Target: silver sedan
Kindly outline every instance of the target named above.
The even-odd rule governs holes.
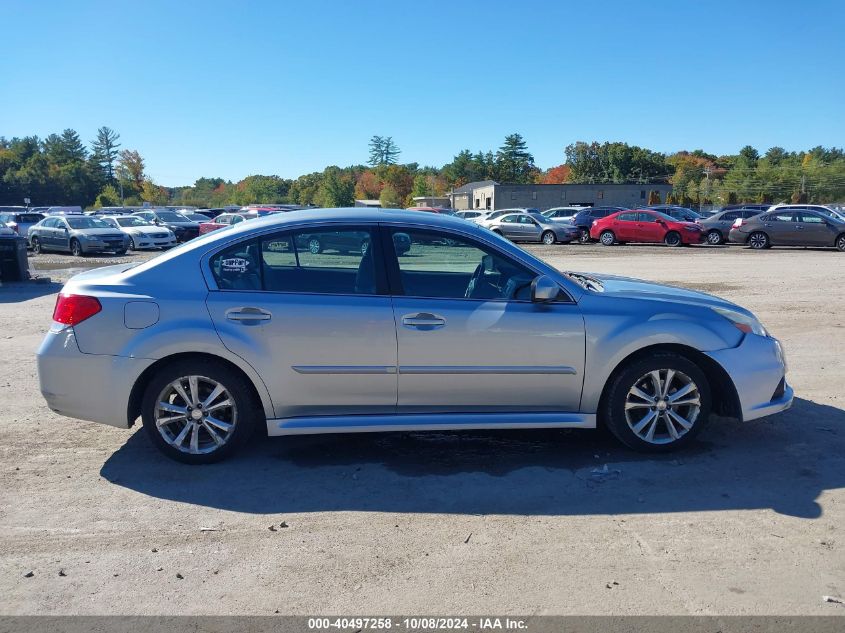
[[[712,412],[746,421],[781,411],[793,402],[781,346],[748,310],[710,295],[623,278],[558,271],[493,232],[453,217],[405,210],[358,209],[306,210],[259,219],[200,237],[142,264],[112,266],[73,276],[59,295],[50,329],[37,353],[41,391],[51,409],[68,416],[128,429],[140,418],[152,443],[170,457],[188,463],[209,463],[231,454],[260,426],[271,436],[320,433],[495,428],[592,428],[601,424],[632,449],[662,451],[684,446],[702,430]],[[369,248],[312,251],[300,237],[324,234],[368,241]]]
[[[514,241],[538,242],[549,245],[559,242],[569,243],[579,237],[580,231],[570,224],[564,222],[551,220],[538,213],[534,214],[524,213],[510,213],[491,220],[483,221],[482,225],[496,233]]]

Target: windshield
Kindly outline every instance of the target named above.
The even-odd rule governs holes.
[[[666,221],[675,222],[679,221],[675,218],[667,214],[660,211],[654,210],[652,211],[662,219]]]
[[[133,216],[124,217],[116,218],[116,222],[122,227],[150,226],[152,226],[151,223],[141,218]]]
[[[69,226],[74,229],[106,229],[111,228],[109,224],[100,219],[92,217],[66,217],[65,219]]]
[[[181,215],[185,216],[188,219],[193,221],[206,222],[210,221],[208,217],[198,213],[182,213]]]
[[[44,216],[40,214],[20,214],[17,221],[21,223],[35,223],[40,221]]]
[[[189,222],[190,220],[183,215],[175,212],[163,211],[156,214],[159,219],[166,222]]]

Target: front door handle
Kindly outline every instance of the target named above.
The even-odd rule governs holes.
[[[422,312],[417,314],[405,315],[402,318],[402,324],[407,327],[417,328],[423,330],[430,330],[439,328],[445,326],[446,322],[445,318],[429,313]]]
[[[239,307],[227,310],[225,313],[226,318],[231,321],[241,322],[245,324],[253,324],[271,320],[271,313],[260,308],[252,307]]]

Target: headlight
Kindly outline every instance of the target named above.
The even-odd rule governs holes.
[[[729,321],[740,330],[745,333],[753,333],[760,336],[768,336],[768,332],[757,319],[739,312],[725,308],[713,307],[714,311]]]

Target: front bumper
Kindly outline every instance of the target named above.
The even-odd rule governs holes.
[[[724,368],[734,383],[739,401],[742,421],[749,421],[786,410],[792,405],[794,394],[793,389],[785,381],[786,365],[781,345],[776,339],[747,333],[740,345],[735,348],[725,349],[705,353]]]
[[[82,353],[79,349],[72,328],[50,329],[37,351],[37,365],[40,389],[50,409],[64,416],[125,428],[129,428],[128,411],[128,399],[132,388],[140,374],[155,361],[151,359],[145,359]]]
[[[117,242],[89,241],[80,241],[82,251],[87,253],[92,252],[116,252],[128,249],[128,240],[125,240],[119,243]]]
[[[143,236],[135,236],[133,240],[137,249],[148,249],[169,248],[175,246],[177,243],[175,236],[167,238],[154,238]]]

